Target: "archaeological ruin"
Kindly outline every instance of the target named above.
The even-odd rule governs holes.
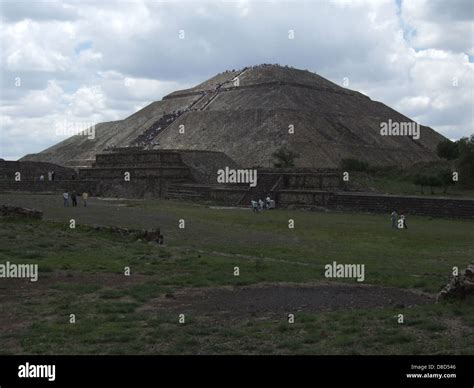
[[[311,208],[347,209],[361,211],[390,212],[395,208],[409,209],[412,214],[474,218],[474,200],[391,196],[378,193],[365,193],[342,179],[341,160],[351,158],[367,162],[374,166],[409,166],[416,162],[431,162],[439,159],[435,152],[436,146],[444,137],[430,128],[420,125],[420,137],[400,136],[381,136],[380,123],[413,122],[389,107],[358,92],[341,87],[311,72],[274,65],[260,65],[221,73],[190,89],[174,92],[140,110],[124,120],[96,124],[93,139],[85,133],[73,136],[39,153],[27,155],[17,162],[0,161],[0,191],[60,192],[65,190],[88,191],[91,195],[132,198],[163,198],[215,202],[233,206],[248,206],[251,200],[271,196],[278,205]],[[225,168],[252,168],[258,172],[258,183],[255,188],[243,183],[218,183],[217,171]],[[286,166],[276,166],[274,154],[283,149],[294,154],[294,160]],[[56,175],[54,181],[48,175],[53,169]]]

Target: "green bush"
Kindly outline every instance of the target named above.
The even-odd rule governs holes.
[[[299,157],[299,155],[295,152],[287,149],[283,147],[281,147],[281,148],[274,152],[272,155],[275,160],[274,165],[274,167],[279,168],[295,167],[295,159]]]
[[[429,180],[427,176],[418,174],[414,177],[413,182],[415,185],[420,186],[421,190],[421,193],[424,194],[424,187],[428,187],[429,185]]]
[[[370,167],[369,166],[368,162],[352,158],[341,159],[341,168],[345,171],[368,171]]]
[[[443,170],[438,173],[438,177],[444,189],[444,193],[447,193],[448,187],[454,185],[453,176],[452,172],[449,170]]]
[[[447,186],[453,184],[451,171],[442,171],[435,175],[416,175],[413,180],[413,183],[421,187],[421,193],[424,194],[423,187],[430,187],[431,191],[431,194],[434,194],[434,187],[444,187],[444,192],[448,191],[447,190]]]

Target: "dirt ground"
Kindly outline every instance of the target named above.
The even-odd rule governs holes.
[[[388,287],[360,284],[347,284],[331,282],[321,282],[312,284],[269,283],[247,286],[236,286],[205,288],[187,288],[150,300],[141,307],[141,311],[188,311],[198,314],[221,313],[239,316],[273,313],[310,312],[365,308],[392,307],[404,308],[434,302],[434,295]],[[115,289],[122,289],[148,281],[153,281],[155,277],[137,274],[128,278],[120,274],[84,274],[77,272],[57,271],[46,275],[33,287],[31,282],[23,280],[14,280],[3,283],[0,289],[0,304],[10,302],[28,297],[39,298],[46,296],[51,288],[58,284],[94,285]]]
[[[313,312],[363,308],[392,307],[410,307],[416,305],[434,302],[434,296],[427,294],[416,293],[399,289],[374,286],[343,284],[325,282],[318,284],[309,285],[293,284],[261,284],[254,286],[232,287],[205,289],[187,289],[152,300],[143,306],[142,310],[189,311],[200,314],[213,313],[223,313],[237,316],[276,313]]]

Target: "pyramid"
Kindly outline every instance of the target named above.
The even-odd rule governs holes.
[[[272,154],[282,147],[297,153],[296,167],[321,168],[337,168],[343,158],[353,158],[366,161],[373,166],[395,165],[408,166],[415,163],[438,160],[435,150],[437,145],[444,137],[429,127],[419,125],[420,136],[381,136],[381,122],[412,123],[410,119],[380,102],[374,101],[361,93],[341,87],[312,72],[274,65],[265,64],[221,73],[190,89],[176,91],[149,105],[123,120],[96,124],[94,140],[82,135],[73,136],[37,154],[27,155],[20,160],[49,162],[71,167],[90,166],[93,162],[96,154],[113,147],[127,147],[136,146],[144,149],[199,150],[223,152],[239,164],[248,167],[272,167],[274,162]]]

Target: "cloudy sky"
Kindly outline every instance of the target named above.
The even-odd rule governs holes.
[[[262,63],[277,63],[313,71],[341,85],[347,80],[348,86],[390,106],[422,124],[430,126],[453,140],[473,133],[474,47],[474,2],[470,0],[450,0],[256,1],[78,1],[1,0],[0,40],[2,57],[0,111],[1,158],[16,159],[28,153],[38,152],[68,136],[57,133],[62,123],[75,123],[79,125],[121,119],[174,90],[192,86],[221,71]],[[294,30],[294,39],[289,39],[289,30]]]

